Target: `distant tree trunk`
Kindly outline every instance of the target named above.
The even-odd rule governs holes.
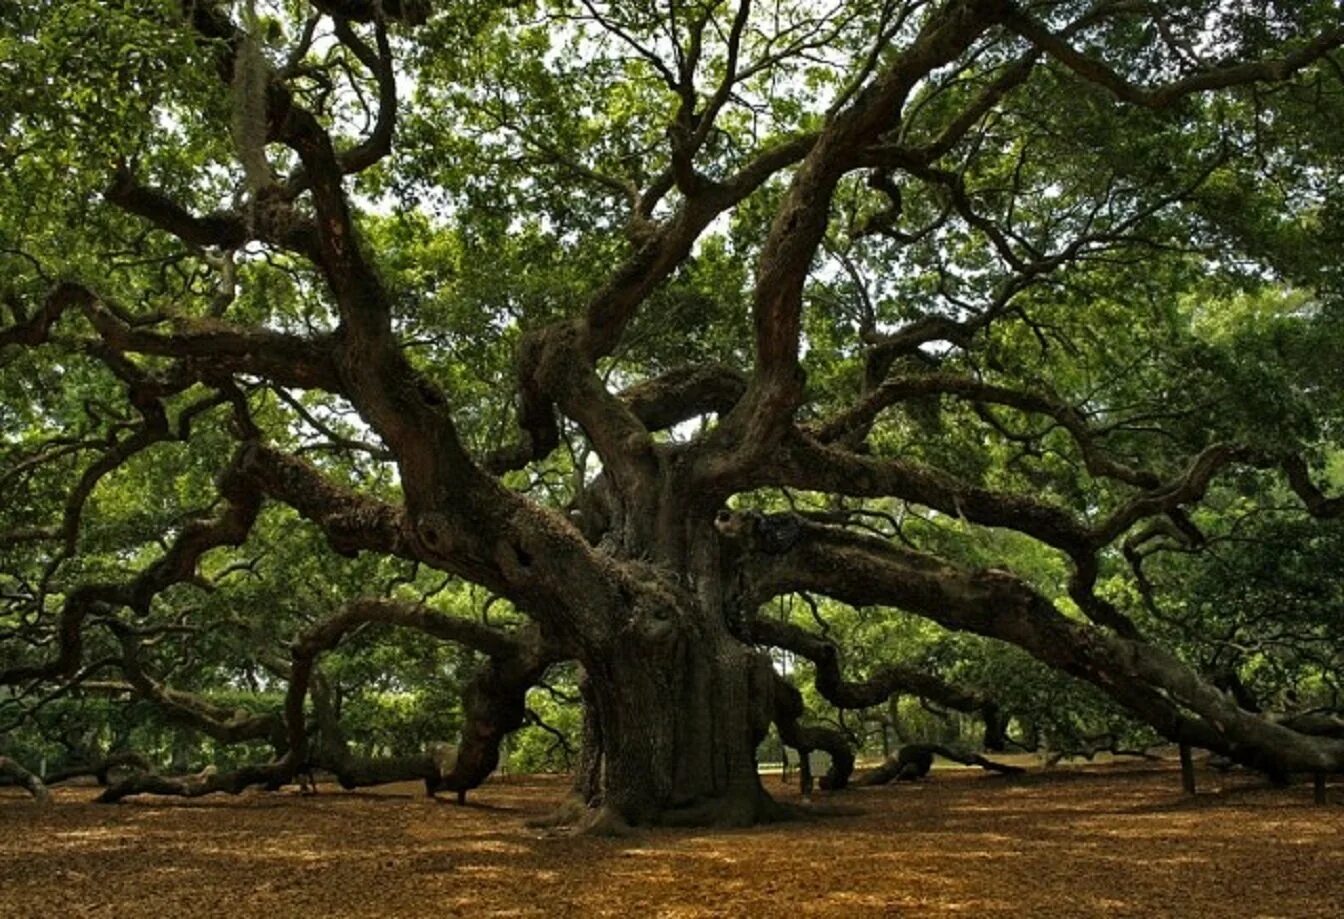
[[[799,793],[805,799],[810,798],[814,788],[814,779],[811,767],[811,752],[800,752],[799,773]]]
[[[991,752],[1004,752],[1007,747],[1007,728],[1009,717],[995,704],[991,703],[986,705],[982,713],[985,727],[983,742],[984,750]]]
[[[1194,795],[1196,791],[1196,782],[1192,758],[1192,752],[1189,744],[1181,743],[1179,749],[1183,789],[1186,795]]]

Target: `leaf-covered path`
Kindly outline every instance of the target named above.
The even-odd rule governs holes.
[[[972,771],[938,770],[931,782],[849,792],[842,799],[865,810],[861,816],[736,831],[657,831],[620,839],[567,838],[524,826],[558,799],[564,786],[554,779],[493,780],[464,808],[425,800],[406,785],[364,795],[327,791],[315,797],[257,794],[186,802],[138,801],[115,807],[93,805],[91,788],[59,790],[55,804],[41,809],[10,789],[0,790],[0,916],[252,916],[639,915],[643,916],[973,914],[1275,916],[1339,916],[1344,894],[1344,787],[1332,785],[1328,807],[1312,807],[1310,787],[1270,790],[1251,777],[1200,772],[1201,795],[1183,800],[1178,775],[1169,768],[1109,766],[995,780]]]

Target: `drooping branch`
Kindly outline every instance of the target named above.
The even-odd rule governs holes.
[[[763,483],[862,497],[894,497],[935,509],[950,516],[982,525],[1017,530],[1071,554],[1090,549],[1093,544],[1090,528],[1067,511],[1031,497],[993,490],[962,482],[944,472],[901,459],[869,456],[822,444],[799,432],[790,437],[772,465],[757,471]]]
[[[559,656],[533,629],[512,635],[466,619],[444,615],[417,605],[388,600],[363,600],[350,604],[342,612],[309,630],[292,645],[292,666],[286,709],[294,760],[311,759],[334,772],[345,787],[384,783],[392,773],[424,780],[430,793],[442,789],[462,794],[482,783],[499,764],[499,745],[507,734],[522,726],[526,718],[525,695]],[[370,622],[408,628],[482,652],[488,658],[468,683],[463,701],[464,724],[459,745],[451,762],[446,762],[432,750],[421,757],[390,764],[352,758],[330,716],[322,727],[322,704],[315,693],[313,697],[324,735],[324,748],[315,755],[308,752],[302,701],[310,686],[321,692],[314,667],[320,654],[335,647],[352,630]]]
[[[998,569],[973,571],[867,536],[805,522],[795,546],[758,570],[754,596],[761,598],[799,591],[814,591],[857,605],[892,605],[921,615],[947,627],[1013,643],[1049,665],[1093,683],[1170,738],[1228,754],[1253,766],[1280,770],[1334,771],[1344,768],[1344,742],[1303,734],[1243,709],[1173,655],[1147,643],[1118,636],[1067,618],[1021,579]]]
[[[47,803],[50,799],[50,794],[46,785],[39,777],[10,757],[0,756],[0,777],[20,786],[27,790],[38,803]]]
[[[758,643],[788,650],[812,662],[816,669],[815,683],[817,690],[828,702],[841,709],[860,709],[882,704],[894,695],[913,695],[955,711],[978,714],[985,719],[987,731],[996,730],[1001,716],[998,704],[988,696],[956,687],[920,669],[888,663],[876,669],[865,681],[846,681],[840,669],[840,650],[834,642],[812,634],[793,624],[758,616],[751,623],[752,638]]]
[[[117,803],[128,797],[148,794],[175,797],[195,798],[218,793],[239,794],[249,788],[261,786],[273,789],[281,787],[293,778],[293,772],[284,761],[274,763],[244,766],[221,773],[212,766],[195,775],[183,777],[175,777],[151,773],[135,773],[109,785],[95,800],[99,803]]]
[[[194,578],[200,557],[214,548],[242,545],[251,530],[262,505],[260,495],[246,486],[239,473],[236,460],[220,475],[220,493],[228,503],[217,517],[193,520],[186,524],[164,555],[131,580],[120,583],[105,582],[81,585],[66,595],[57,624],[58,653],[45,663],[15,666],[0,672],[0,685],[71,676],[83,661],[83,629],[86,618],[93,613],[125,607],[144,613],[154,597],[171,586]]]
[[[138,183],[129,167],[123,164],[118,167],[113,180],[104,192],[105,199],[130,213],[145,218],[159,228],[192,245],[200,247],[216,247],[232,251],[244,244],[248,238],[247,222],[241,214],[229,211],[223,211],[201,216],[193,214],[163,191]]]
[[[205,734],[222,743],[231,745],[251,740],[267,740],[278,749],[283,749],[286,735],[284,723],[277,713],[253,713],[245,709],[236,709],[216,704],[202,696],[172,688],[157,681],[144,669],[141,658],[142,644],[135,630],[110,620],[122,643],[121,666],[131,689],[137,696],[155,705],[168,719]]]
[[[939,756],[964,765],[973,765],[1004,775],[1022,774],[1025,770],[1019,767],[997,762],[976,754],[957,750],[943,745],[931,744],[913,744],[904,746],[877,768],[859,777],[854,783],[858,788],[886,784],[892,781],[911,781],[924,777],[931,769],[933,757]]]
[[[806,711],[799,690],[778,674],[774,674],[772,694],[773,706],[772,718],[778,730],[783,743],[796,749],[804,759],[814,750],[822,750],[830,756],[831,767],[821,784],[824,789],[838,790],[847,786],[854,767],[855,758],[849,741],[842,733],[832,728],[800,723]]]
[[[1344,496],[1328,498],[1311,479],[1308,467],[1304,459],[1296,454],[1284,458],[1281,462],[1290,486],[1302,501],[1308,511],[1312,516],[1323,519],[1344,517]]]

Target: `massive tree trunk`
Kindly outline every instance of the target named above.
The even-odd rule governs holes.
[[[757,773],[755,751],[771,725],[774,676],[770,658],[733,633],[741,621],[731,568],[723,562],[711,512],[702,514],[686,507],[673,483],[663,482],[663,488],[633,491],[619,501],[610,491],[602,533],[590,537],[619,553],[650,560],[624,563],[636,574],[604,637],[579,654],[585,673],[582,686],[585,709],[584,751],[575,781],[577,821],[599,830],[627,824],[699,824],[744,825],[771,817],[779,810],[763,789]]]
[[[770,726],[768,703],[772,674],[768,658],[737,641],[709,617],[631,622],[631,630],[605,659],[588,663],[589,701],[599,761],[583,791],[592,819],[615,818],[630,824],[703,823],[744,825],[768,816],[775,811],[758,778],[754,751]]]

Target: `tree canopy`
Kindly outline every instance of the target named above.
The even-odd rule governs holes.
[[[497,769],[506,737],[531,768],[563,762],[575,769],[574,802],[559,817],[598,830],[630,822],[752,822],[779,814],[757,780],[757,750],[773,726],[783,746],[830,754],[829,784],[843,787],[870,726],[940,743],[982,721],[986,745],[1122,746],[1164,736],[1273,773],[1344,771],[1344,598],[1330,572],[1344,561],[1344,180],[1344,24],[1335,1],[783,0],[432,2],[425,0],[63,0],[0,7],[0,754],[101,762],[126,750],[174,761],[128,771],[103,797],[275,788],[320,767],[350,786],[412,777],[463,794]],[[174,778],[206,758],[220,771]]]

